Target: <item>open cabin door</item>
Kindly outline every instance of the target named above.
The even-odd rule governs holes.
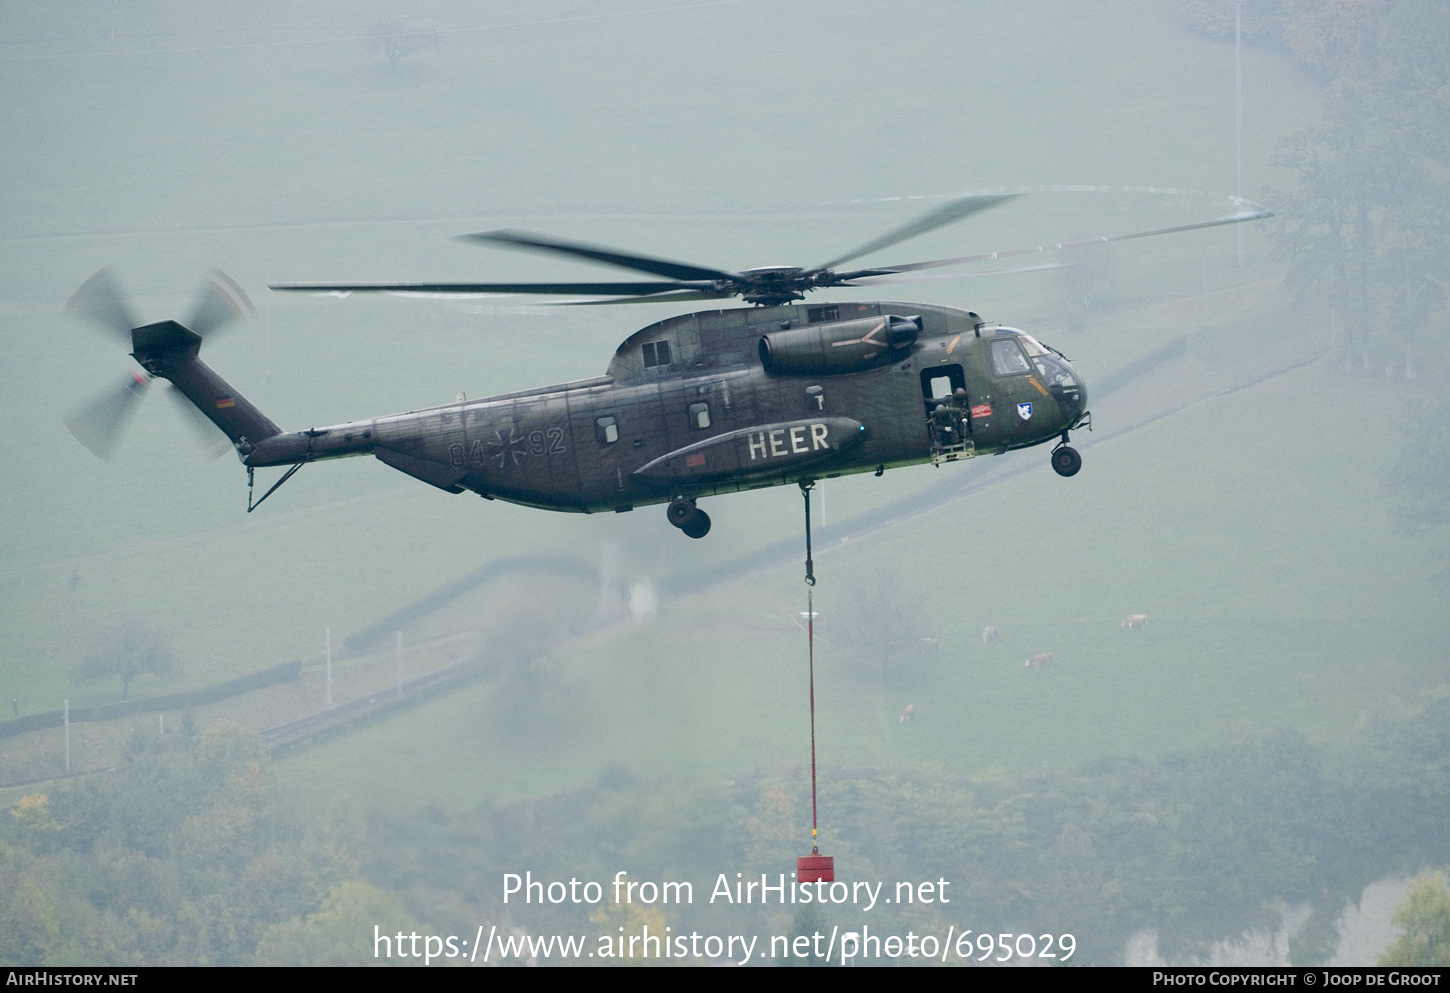
[[[930,437],[932,463],[937,465],[975,456],[975,445],[971,436],[970,403],[966,389],[965,375],[961,365],[953,363],[936,366],[921,370],[921,379],[926,415],[926,427]]]

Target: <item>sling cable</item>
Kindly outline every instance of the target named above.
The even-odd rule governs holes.
[[[798,482],[804,499],[806,548],[805,575],[808,608],[806,614],[808,641],[811,761],[812,817],[812,854],[797,858],[797,881],[806,883],[821,882],[834,882],[834,857],[820,855],[818,845],[817,801],[817,775],[815,735],[814,676],[814,617],[812,588],[815,584],[811,547],[810,512],[810,496],[815,484],[814,480],[802,480]]]

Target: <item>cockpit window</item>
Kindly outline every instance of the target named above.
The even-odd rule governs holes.
[[[1066,360],[1054,354],[1033,357],[1032,362],[1051,395],[1067,408],[1081,410],[1083,406],[1084,397],[1081,383],[1071,366]]]
[[[1041,344],[1029,334],[1019,334],[1018,339],[1025,349],[1030,357],[1035,357],[1050,354],[1050,350]]]
[[[1027,361],[1012,337],[998,337],[991,342],[992,365],[994,374],[1000,376],[1025,374],[1030,371]]]

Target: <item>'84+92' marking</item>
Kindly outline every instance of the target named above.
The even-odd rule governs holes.
[[[510,429],[507,438],[501,430],[495,431],[495,439],[491,441],[475,440],[466,450],[464,444],[452,444],[449,449],[452,466],[461,468],[468,464],[482,465],[489,461],[498,469],[521,465],[527,457],[563,454],[567,452],[563,429],[556,427],[545,430],[534,430],[525,435],[521,434],[515,429]]]

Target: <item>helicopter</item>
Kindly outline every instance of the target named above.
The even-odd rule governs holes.
[[[250,513],[306,463],[366,455],[438,489],[554,511],[620,513],[664,503],[669,523],[691,538],[703,538],[712,526],[701,499],[739,491],[794,483],[806,488],[819,479],[927,463],[938,465],[1051,443],[1051,467],[1064,478],[1079,472],[1082,456],[1069,444],[1071,432],[1091,425],[1086,382],[1065,355],[1025,331],[986,321],[972,311],[907,302],[805,302],[810,291],[943,277],[913,275],[923,270],[1250,221],[1273,215],[1241,200],[1237,213],[1187,225],[908,264],[843,269],[844,264],[1004,202],[1014,194],[962,196],[830,261],[813,267],[773,266],[731,271],[509,230],[462,236],[465,240],[560,255],[649,274],[655,279],[612,282],[522,283],[273,283],[273,291],[315,293],[531,294],[596,298],[577,303],[676,302],[741,298],[747,305],[674,316],[639,329],[620,345],[602,376],[437,406],[298,431],[284,431],[198,358],[203,338],[252,308],[242,287],[215,270],[188,324],[170,320],[138,326],[109,269],[96,273],[76,291],[66,308],[128,340],[141,371],[66,422],[79,441],[103,459],[151,379],[168,379],[205,430],[220,428],[247,470]],[[255,469],[286,466],[287,472],[258,500],[251,498]],[[1058,268],[1052,263],[997,272]]]

